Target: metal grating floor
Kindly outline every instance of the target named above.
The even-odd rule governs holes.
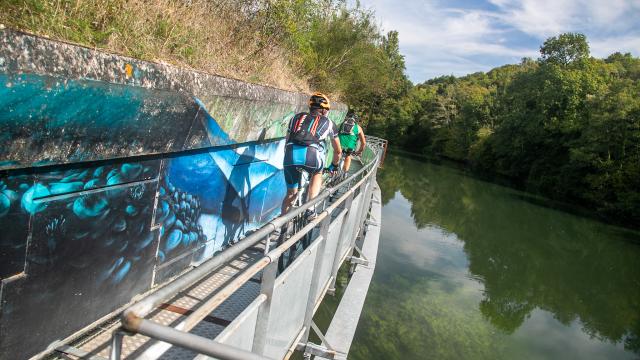
[[[262,257],[264,252],[264,243],[248,249],[231,262],[226,264],[191,287],[178,294],[172,299],[158,308],[146,317],[162,325],[176,326],[203,302],[213,296],[220,289],[240,272]],[[213,339],[251,303],[259,295],[260,287],[258,278],[245,284],[189,332],[202,336]],[[134,336],[125,336],[123,341],[122,354],[123,359],[151,358],[170,359],[192,359],[196,357],[196,353],[151,339],[145,336],[138,334]],[[54,358],[63,359],[109,358],[111,334],[120,327],[120,322],[116,321],[99,327],[100,329],[68,345],[81,351],[74,356],[70,352],[57,352]],[[80,352],[85,355],[79,357]]]

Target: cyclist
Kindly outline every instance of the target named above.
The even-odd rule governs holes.
[[[343,153],[345,157],[344,161],[343,170],[345,174],[349,171],[352,155],[360,155],[366,146],[366,139],[363,130],[358,124],[359,117],[354,112],[351,115],[346,117],[340,128],[339,138]],[[360,145],[359,150],[355,151],[358,140],[360,140]]]
[[[314,93],[309,99],[309,112],[302,112],[295,115],[289,122],[284,159],[284,172],[287,192],[282,205],[282,214],[288,212],[296,198],[302,175],[301,170],[307,172],[310,176],[306,202],[318,196],[322,182],[322,172],[326,155],[326,139],[330,140],[334,150],[332,164],[328,168],[330,172],[334,173],[338,170],[339,158],[341,151],[340,143],[337,137],[337,129],[334,123],[326,117],[330,108],[329,98],[321,93]],[[310,209],[304,214],[309,219],[315,217],[315,212]]]

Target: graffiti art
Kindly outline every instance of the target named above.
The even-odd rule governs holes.
[[[94,78],[64,76],[48,59],[36,61],[44,67],[53,66],[51,73],[36,73],[31,66],[18,71],[24,59],[0,68],[0,170],[0,358],[28,358],[43,350],[54,340],[64,338],[129,302],[135,296],[212,257],[235,244],[244,236],[279,215],[282,200],[286,192],[282,168],[284,149],[283,131],[289,118],[300,109],[299,95],[244,84],[237,89],[255,90],[233,97],[206,94],[208,107],[218,110],[221,122],[216,121],[203,102],[165,78],[161,70],[149,70],[142,75],[131,64],[128,75],[134,77],[131,83],[115,82],[105,71],[120,60],[111,55]],[[334,121],[344,116],[344,109],[330,113]],[[95,55],[88,49],[80,49],[87,59]],[[159,83],[173,85],[154,89]]]

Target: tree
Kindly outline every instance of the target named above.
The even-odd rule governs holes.
[[[556,37],[552,37],[546,40],[540,48],[541,60],[544,63],[549,63],[564,66],[566,66],[577,61],[583,60],[589,58],[589,47],[585,35],[578,33],[565,33]]]

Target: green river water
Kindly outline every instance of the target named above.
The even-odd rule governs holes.
[[[348,359],[636,359],[640,357],[640,234],[543,206],[525,193],[472,178],[460,170],[392,155],[388,157],[378,177],[383,199],[381,238],[375,273]]]

